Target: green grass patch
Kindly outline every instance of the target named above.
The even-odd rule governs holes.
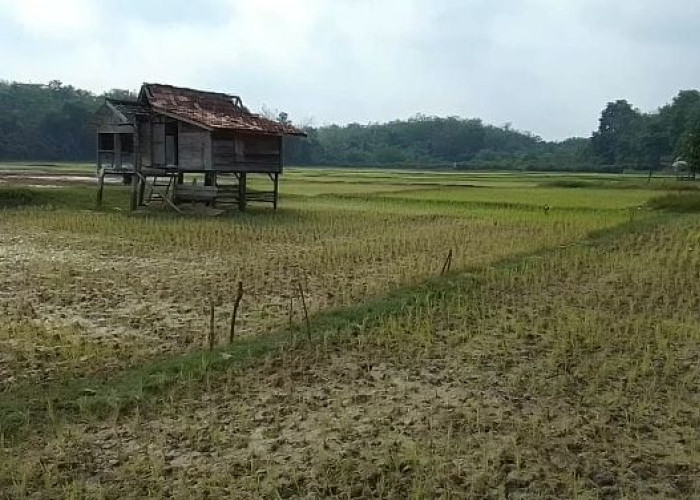
[[[683,213],[695,213],[700,212],[700,193],[696,192],[682,192],[669,194],[649,200],[648,205],[652,209]]]
[[[80,186],[38,188],[18,186],[14,187],[0,187],[0,209],[20,209],[31,208],[54,209],[85,210],[96,209],[96,188]],[[121,186],[106,186],[101,210],[106,211],[126,208],[128,203],[129,188]]]

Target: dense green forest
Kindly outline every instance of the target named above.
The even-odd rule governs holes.
[[[350,124],[343,127],[335,125],[317,128],[305,128],[308,136],[305,140],[293,139],[286,145],[287,160],[294,163],[313,165],[378,165],[423,167],[428,166],[467,169],[586,169],[592,166],[588,139],[576,138],[561,142],[548,142],[535,135],[505,127],[488,126],[477,119],[464,119],[456,117],[432,117],[419,115],[410,119],[370,125]]]
[[[114,97],[125,97],[134,96],[129,91],[115,90],[101,96],[97,96],[87,91],[64,85],[58,81],[52,81],[46,85],[0,82],[0,160],[72,161],[89,160],[95,157],[95,136],[93,120],[93,114],[106,95]]]
[[[528,132],[485,124],[479,119],[417,115],[411,119],[364,125],[305,127],[308,139],[289,139],[285,151],[286,161],[291,164],[314,165],[452,167],[463,169],[575,170],[620,171],[626,169],[656,169],[668,167],[675,157],[682,156],[696,165],[700,163],[700,91],[682,91],[668,104],[651,113],[643,113],[624,100],[608,103],[602,112],[598,126],[589,138],[574,138],[559,142],[546,141]],[[95,142],[92,115],[105,96],[125,98],[134,97],[132,92],[115,89],[101,96],[55,81],[45,85],[0,82],[0,160],[69,161],[91,160],[94,156]],[[278,119],[288,120],[286,113],[280,113]]]

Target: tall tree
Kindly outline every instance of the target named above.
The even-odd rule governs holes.
[[[668,133],[664,128],[662,121],[658,115],[644,115],[642,126],[637,138],[637,150],[639,154],[638,161],[639,166],[652,171],[659,168],[664,157],[670,152],[669,139]]]
[[[688,164],[691,170],[695,174],[700,172],[700,120],[697,120],[691,129],[686,131],[680,141],[679,146],[679,151],[684,159]]]
[[[700,119],[700,93],[696,90],[683,90],[674,98],[671,104],[660,109],[659,115],[666,127],[671,148],[678,153],[683,146],[684,134],[694,126],[695,122]]]
[[[592,136],[592,148],[601,161],[609,165],[616,164],[622,164],[628,161],[636,159],[636,135],[641,124],[641,115],[625,100],[618,100],[614,102],[609,102],[602,112],[598,129]]]

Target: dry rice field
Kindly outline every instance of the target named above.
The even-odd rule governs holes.
[[[696,192],[662,178],[649,183],[631,176],[565,176],[326,170],[295,170],[285,175],[279,212],[263,207],[216,217],[176,216],[163,211],[129,215],[126,188],[111,187],[102,210],[94,210],[92,188],[79,183],[44,187],[0,186],[0,438],[0,498],[507,498],[694,497],[700,493],[700,219]],[[244,289],[233,343],[228,342],[231,313],[239,281]],[[209,349],[211,306],[214,310],[214,349]]]

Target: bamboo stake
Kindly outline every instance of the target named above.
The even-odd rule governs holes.
[[[215,346],[215,310],[213,300],[210,304],[210,310],[209,339],[208,337],[209,345],[209,350],[213,350]]]
[[[229,343],[233,343],[235,335],[235,325],[239,306],[243,296],[243,285],[242,281],[239,281],[238,286],[238,290],[233,309],[230,328],[230,332]]]
[[[305,296],[303,288],[301,281],[298,281],[298,287],[300,294],[301,299],[307,328],[307,334],[310,341],[311,339],[311,330],[310,323],[308,315],[308,311],[306,303]]]
[[[447,256],[440,273],[441,276],[449,272],[451,265],[453,252],[452,249],[450,249]]]

